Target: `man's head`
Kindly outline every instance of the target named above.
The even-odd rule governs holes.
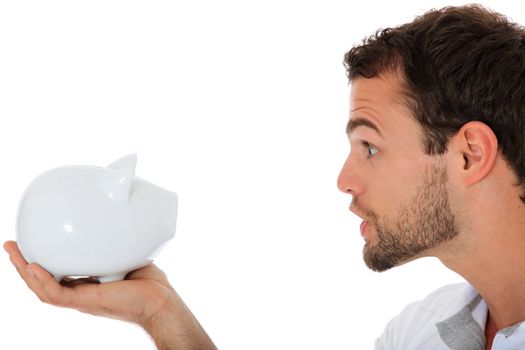
[[[463,183],[475,183],[487,175],[495,161],[496,153],[504,159],[515,175],[514,185],[525,185],[525,30],[502,16],[478,6],[464,6],[433,10],[405,25],[380,31],[349,51],[345,56],[345,64],[352,87],[350,122],[348,129],[352,149],[339,178],[339,189],[353,195],[352,210],[366,220],[361,229],[366,241],[365,260],[372,269],[382,270],[423,255],[457,235],[460,226],[454,216],[449,202],[448,167],[455,158],[446,156],[452,138],[462,135],[465,142],[464,166],[470,173],[461,174]]]

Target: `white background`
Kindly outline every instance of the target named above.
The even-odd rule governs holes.
[[[105,165],[122,155],[138,153],[137,175],[180,194],[180,209],[176,237],[155,260],[221,349],[370,349],[387,321],[411,301],[419,299],[441,285],[462,280],[433,259],[418,261],[382,274],[370,272],[362,263],[359,221],[348,212],[350,198],[336,190],[336,177],[348,150],[345,134],[349,88],[342,63],[343,53],[378,28],[401,24],[429,9],[459,2],[429,1],[259,1],[4,1],[0,3],[0,209],[0,233],[2,241],[15,238],[16,209],[22,192],[33,178],[49,168],[67,164]],[[0,304],[0,349],[155,349],[148,336],[137,326],[42,304],[26,287],[4,254],[0,255],[1,293]],[[485,1],[487,5],[525,24],[524,10],[514,1]]]

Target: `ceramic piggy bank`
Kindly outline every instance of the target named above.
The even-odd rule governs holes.
[[[118,160],[106,167],[82,166],[66,166],[50,170],[36,178],[25,191],[20,204],[17,221],[17,240],[21,252],[27,261],[40,264],[59,280],[66,276],[86,276],[97,277],[101,283],[123,279],[128,272],[149,264],[160,250],[174,235],[175,231],[178,199],[176,194],[165,190],[134,176],[136,165],[136,155],[129,155]]]

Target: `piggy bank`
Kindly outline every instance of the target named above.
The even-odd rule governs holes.
[[[161,249],[174,235],[175,231],[178,200],[177,195],[141,179],[134,175],[136,166],[136,155],[128,155],[105,167],[85,166],[66,166],[50,170],[37,177],[27,188],[21,200],[17,220],[17,240],[21,253],[27,261],[37,263],[49,271],[59,281],[64,277],[88,276],[98,278],[101,283],[125,279],[126,273],[150,264]]]

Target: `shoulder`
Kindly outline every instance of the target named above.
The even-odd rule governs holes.
[[[417,349],[423,346],[427,348],[438,348],[440,341],[438,330],[435,325],[439,322],[444,320],[456,313],[468,304],[477,293],[473,287],[465,283],[459,283],[445,286],[433,292],[422,300],[407,305],[400,314],[391,320],[387,325],[382,335],[376,340],[376,349]]]
[[[409,304],[414,307],[427,312],[432,312],[438,314],[442,314],[447,317],[454,313],[458,312],[462,308],[475,297],[478,293],[473,287],[466,283],[456,283],[458,284],[453,284],[442,287],[436,290],[420,301]]]

